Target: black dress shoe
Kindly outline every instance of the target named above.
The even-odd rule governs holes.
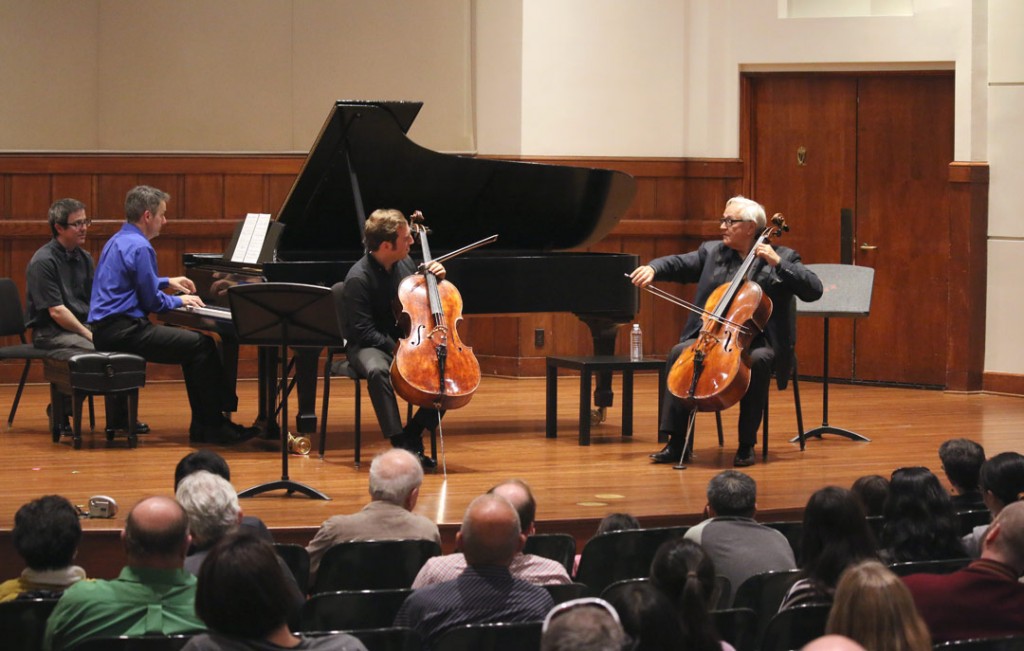
[[[145,423],[137,420],[135,428],[135,433],[138,435],[150,433],[150,427]],[[105,430],[105,434],[109,437],[114,436],[117,431],[123,431],[127,432],[127,426],[119,426],[117,427],[107,427]]]
[[[219,425],[190,427],[190,441],[229,445],[239,443],[259,435],[259,429],[255,427],[245,427],[229,421],[225,421]]]
[[[672,447],[670,443],[660,451],[651,455],[650,456],[654,464],[659,464],[678,463],[682,454],[682,450]]]
[[[738,450],[734,458],[733,463],[733,467],[748,467],[754,465],[755,461],[755,456],[753,447],[745,447]]]
[[[437,463],[434,459],[430,457],[425,455],[423,451],[413,451],[413,453],[417,458],[424,470],[431,470],[437,468]]]

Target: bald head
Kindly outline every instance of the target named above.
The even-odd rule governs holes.
[[[376,456],[371,464],[369,475],[369,491],[373,500],[389,502],[406,508],[411,511],[414,506],[423,479],[423,470],[418,458],[408,451],[400,448],[395,448]]]
[[[521,536],[521,532],[518,514],[509,501],[503,497],[489,493],[478,497],[472,501],[466,511],[461,529],[457,536],[457,544],[469,565],[489,565],[508,566],[521,549],[525,539]]]
[[[825,635],[814,640],[803,647],[801,651],[865,651],[864,647],[847,637],[840,635]]]
[[[516,510],[519,517],[521,530],[524,534],[529,535],[533,533],[536,514],[536,502],[528,484],[519,479],[510,479],[491,488],[488,493],[503,497],[509,501]]]
[[[995,518],[987,531],[982,550],[981,557],[1002,562],[1016,569],[1018,574],[1024,574],[1024,502],[1017,501],[1010,504],[1003,508]]]
[[[190,541],[188,525],[188,517],[184,510],[173,498],[159,496],[146,498],[136,504],[128,514],[125,528],[121,538],[131,566],[168,567],[181,567]]]

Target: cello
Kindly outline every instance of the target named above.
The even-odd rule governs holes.
[[[424,259],[422,272],[407,277],[399,284],[398,297],[402,309],[398,319],[407,337],[399,339],[391,369],[392,383],[397,394],[412,404],[441,410],[458,408],[467,405],[480,383],[481,377],[480,365],[471,348],[463,343],[458,332],[458,325],[462,318],[462,298],[455,286],[447,280],[440,280],[424,268],[432,259],[427,238],[427,228],[422,224],[423,216],[418,211],[410,217],[410,227],[420,240]]]

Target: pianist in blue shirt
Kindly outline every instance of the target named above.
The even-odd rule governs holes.
[[[168,193],[148,186],[137,186],[128,192],[125,203],[126,224],[105,244],[96,268],[92,290],[89,320],[93,330],[93,340],[97,350],[135,353],[150,362],[182,365],[192,416],[189,431],[190,441],[229,444],[242,441],[256,435],[257,428],[245,428],[225,418],[226,405],[234,404],[234,396],[229,395],[221,360],[214,342],[209,336],[190,330],[154,324],[147,318],[150,313],[161,313],[184,306],[203,307],[203,302],[195,293],[195,285],[186,277],[163,277],[158,274],[155,251],[149,241],[158,236],[166,220]],[[167,294],[168,289],[180,295]]]

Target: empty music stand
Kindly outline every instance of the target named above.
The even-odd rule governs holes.
[[[249,497],[273,490],[284,489],[288,493],[299,492],[316,499],[330,500],[328,496],[304,484],[292,481],[288,478],[288,348],[299,346],[320,347],[338,344],[342,337],[339,330],[336,312],[330,289],[318,286],[290,283],[259,283],[232,287],[228,291],[229,304],[239,343],[263,346],[279,346],[280,376],[279,392],[281,396],[280,422],[282,475],[280,480],[264,483],[241,491],[238,497]]]
[[[823,410],[822,425],[804,433],[804,438],[815,437],[822,438],[822,434],[829,433],[837,434],[853,440],[870,442],[870,439],[852,431],[832,426],[828,422],[829,350],[829,319],[834,317],[853,318],[865,317],[869,315],[873,284],[874,269],[867,267],[843,264],[813,264],[806,267],[818,276],[824,287],[824,292],[821,298],[811,303],[797,299],[797,315],[807,317],[824,317],[823,350]],[[794,437],[791,442],[797,441],[800,437]]]

